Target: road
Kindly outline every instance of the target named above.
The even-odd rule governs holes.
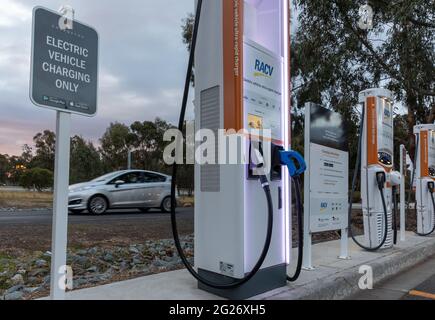
[[[118,245],[128,245],[132,243],[140,243],[153,239],[168,239],[172,238],[170,215],[157,210],[152,210],[146,214],[135,210],[120,210],[110,212],[101,216],[94,216],[86,214],[69,214],[68,233],[68,244],[77,248],[86,248],[97,245],[113,246]],[[13,253],[22,252],[45,251],[51,249],[52,210],[32,211],[0,212],[0,252],[4,251]],[[180,235],[192,234],[194,222],[193,208],[178,208],[177,213],[178,228]]]
[[[28,190],[21,187],[13,186],[0,186],[0,191],[9,192],[21,192],[28,191]]]
[[[101,216],[95,216],[84,213],[79,215],[75,214],[69,214],[69,224],[118,224],[121,222],[128,222],[130,223],[150,221],[157,222],[161,220],[167,222],[170,218],[170,214],[161,212],[160,210],[151,210],[147,213],[143,213],[137,210],[118,210],[114,211],[110,211],[106,214]],[[0,226],[15,225],[23,224],[30,225],[51,225],[52,221],[52,210],[32,211],[25,211],[9,212],[0,212]],[[179,208],[177,211],[178,215],[183,219],[193,219],[193,208]]]
[[[368,290],[362,291],[350,299],[358,300],[435,300],[435,255],[423,263],[388,280],[375,286],[374,290]]]

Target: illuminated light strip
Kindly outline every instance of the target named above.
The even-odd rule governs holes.
[[[421,297],[433,300],[435,300],[435,294],[433,294],[425,292],[415,290],[411,290],[409,293],[409,295],[414,296]]]
[[[290,133],[290,93],[289,95],[290,87],[290,83],[289,79],[290,71],[290,21],[289,17],[290,9],[289,0],[284,0],[283,15],[283,35],[284,67],[283,96],[284,102],[283,106],[284,120],[283,130],[284,148],[291,148]],[[290,214],[291,210],[290,206],[291,200],[291,192],[288,168],[284,166],[283,182],[284,186],[283,190],[285,191],[287,196],[282,197],[285,200],[284,207],[285,212],[284,217],[284,225],[285,229],[284,236],[283,254],[285,258],[286,263],[290,264],[291,245],[290,228]]]

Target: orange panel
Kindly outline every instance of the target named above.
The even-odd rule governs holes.
[[[420,171],[421,177],[428,177],[429,175],[429,163],[428,136],[428,132],[426,131],[421,131],[420,134]]]
[[[367,165],[373,165],[378,164],[378,157],[377,134],[377,120],[376,101],[376,97],[368,97],[366,101],[367,125]]]
[[[223,90],[224,98],[224,129],[228,130],[233,129],[237,131],[243,128],[244,119],[243,118],[243,36],[244,32],[243,23],[244,12],[243,8],[244,4],[244,0],[223,0],[223,50],[224,86]]]

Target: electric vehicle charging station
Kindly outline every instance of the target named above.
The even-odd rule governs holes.
[[[383,89],[369,89],[360,93],[359,97],[359,101],[362,105],[363,111],[363,125],[360,139],[361,179],[361,192],[365,241],[368,247],[362,246],[364,249],[373,250],[389,248],[393,246],[393,219],[392,204],[393,200],[392,187],[401,182],[397,180],[397,175],[392,175],[394,156],[394,140],[392,94],[389,90]],[[360,245],[353,237],[356,242]]]
[[[287,276],[287,266],[290,262],[291,238],[291,201],[290,176],[294,178],[295,185],[299,186],[299,175],[305,171],[305,163],[302,157],[290,149],[290,98],[289,33],[290,29],[289,2],[280,0],[225,0],[207,1],[197,0],[197,9],[188,69],[178,129],[183,128],[192,70],[195,64],[195,133],[225,131],[224,139],[219,138],[214,148],[220,153],[212,155],[212,161],[202,159],[195,164],[195,269],[189,262],[183,253],[176,226],[175,195],[177,165],[173,164],[172,181],[172,199],[171,222],[176,248],[187,269],[198,282],[199,288],[230,299],[245,299],[286,285],[287,281],[294,281],[299,276],[302,261],[298,258],[298,266],[294,277]],[[296,187],[296,198],[298,213],[302,211],[300,188]],[[228,147],[240,157],[228,161]],[[302,244],[298,249],[302,257]],[[304,230],[298,229],[301,237]]]
[[[415,172],[412,178],[412,182],[415,186],[416,194],[417,224],[417,232],[419,235],[426,236],[432,234],[435,230],[435,207],[434,196],[433,194],[435,190],[434,183],[435,185],[435,124],[423,124],[414,126],[414,133],[416,137],[416,145]]]
[[[289,67],[288,62],[289,46],[287,1],[276,0],[234,1],[216,0],[204,2],[198,39],[195,63],[195,101],[199,102],[195,111],[196,130],[203,129],[249,130],[253,128],[272,130],[272,139],[286,149],[289,145]],[[212,165],[207,164],[195,166],[195,264],[202,276],[226,283],[228,278],[241,279],[252,269],[261,252],[266,235],[267,209],[261,186],[255,178],[251,180],[246,164]],[[279,178],[269,179],[274,213],[273,233],[269,251],[260,271],[248,284],[232,290],[218,290],[200,284],[200,288],[233,298],[245,298],[286,285],[286,268],[289,261],[290,235],[289,207],[290,193],[288,174],[279,168]],[[245,154],[250,154],[251,142],[249,136],[240,136],[241,148],[245,148]]]

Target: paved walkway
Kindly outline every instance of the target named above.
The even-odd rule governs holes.
[[[393,249],[383,250],[375,253],[363,251],[350,241],[350,260],[338,260],[340,241],[334,241],[317,244],[313,246],[313,259],[314,271],[304,271],[297,282],[256,297],[255,299],[340,299],[348,298],[360,292],[358,285],[361,275],[359,271],[360,266],[365,265],[372,267],[375,284],[387,279],[419,264],[435,254],[435,237],[418,237],[412,233],[407,233],[406,242],[400,243]],[[191,300],[220,299],[215,296],[197,289],[197,284],[185,269],[140,278],[87,289],[78,290],[67,294],[66,298],[70,300],[86,299],[97,300],[154,300],[158,299],[169,300],[176,300],[180,299]]]

